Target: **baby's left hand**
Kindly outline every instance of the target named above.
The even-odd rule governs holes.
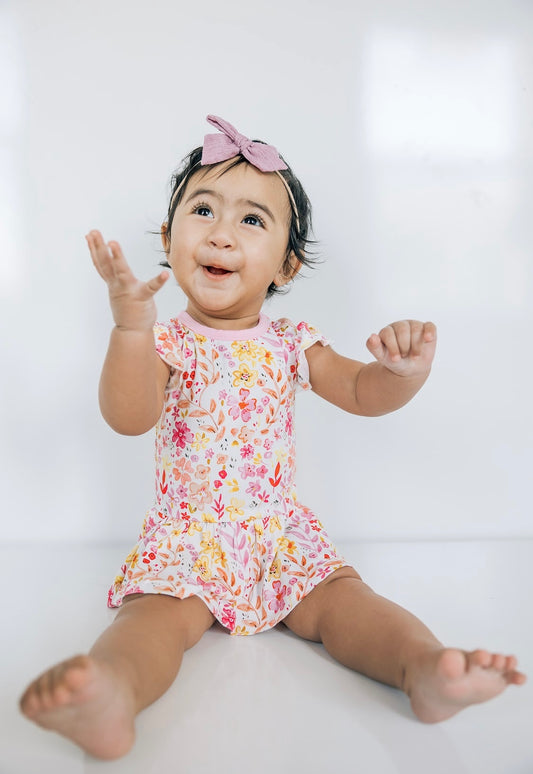
[[[427,375],[434,357],[436,346],[436,326],[431,322],[424,323],[412,320],[406,320],[393,323],[382,329],[379,334],[372,334],[366,342],[367,347],[376,360],[390,371],[400,376],[407,377],[413,377]]]

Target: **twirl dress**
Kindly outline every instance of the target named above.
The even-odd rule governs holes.
[[[138,542],[128,556],[109,592],[109,607],[120,606],[125,595],[136,593],[160,593],[182,598],[200,596],[217,620],[233,634],[246,635],[269,629],[282,620],[319,582],[347,563],[337,552],[317,517],[298,501],[295,488],[294,398],[297,387],[310,388],[305,350],[315,343],[328,344],[317,330],[303,321],[297,325],[285,319],[272,321],[262,313],[257,327],[241,330],[219,330],[201,326],[185,311],[167,324],[156,324],[154,331],[157,353],[171,367],[163,410],[156,428],[156,504],[147,512]]]

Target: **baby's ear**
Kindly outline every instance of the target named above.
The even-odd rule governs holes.
[[[168,235],[168,223],[164,222],[161,227],[161,238],[164,249],[167,254],[170,248],[170,241]]]
[[[285,259],[274,279],[274,284],[279,287],[281,287],[289,283],[295,277],[302,267],[302,264],[297,257],[294,252],[291,252]]]

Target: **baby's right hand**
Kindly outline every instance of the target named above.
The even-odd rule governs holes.
[[[110,242],[106,245],[100,231],[92,230],[86,237],[95,268],[108,285],[110,303],[115,324],[119,329],[141,331],[151,330],[156,321],[157,314],[155,302],[153,296],[165,283],[170,275],[166,270],[147,282],[136,279],[123,255],[121,248],[117,242]]]

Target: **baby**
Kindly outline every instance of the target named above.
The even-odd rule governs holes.
[[[177,675],[184,651],[193,646],[216,621],[234,635],[250,635],[282,624],[302,638],[321,643],[341,664],[405,692],[418,719],[430,723],[444,720],[470,704],[482,702],[525,680],[513,656],[445,648],[418,618],[372,591],[338,552],[318,518],[299,501],[295,487],[294,397],[298,388],[308,389],[352,414],[375,417],[400,408],[419,391],[429,374],[437,342],[435,325],[407,319],[387,326],[366,341],[374,361],[366,364],[338,355],[319,331],[308,323],[269,319],[262,310],[265,299],[285,287],[310,260],[306,251],[311,223],[311,206],[298,179],[272,146],[246,138],[221,118],[207,117],[218,130],[187,156],[174,178],[167,219],[161,229],[167,263],[187,299],[186,308],[165,324],[157,323],[154,296],[171,275],[166,270],[146,283],[134,277],[117,242],[106,243],[98,231],[90,231],[87,240],[95,267],[107,284],[114,323],[100,381],[100,408],[105,419],[118,433],[137,435],[156,427],[156,499],[145,517],[138,542],[127,557],[109,592],[109,606],[119,608],[114,621],[86,655],[77,655],[52,668],[32,682],[20,700],[23,713],[43,727],[56,730],[96,757],[109,760],[124,755],[134,743],[134,716],[168,690]]]

